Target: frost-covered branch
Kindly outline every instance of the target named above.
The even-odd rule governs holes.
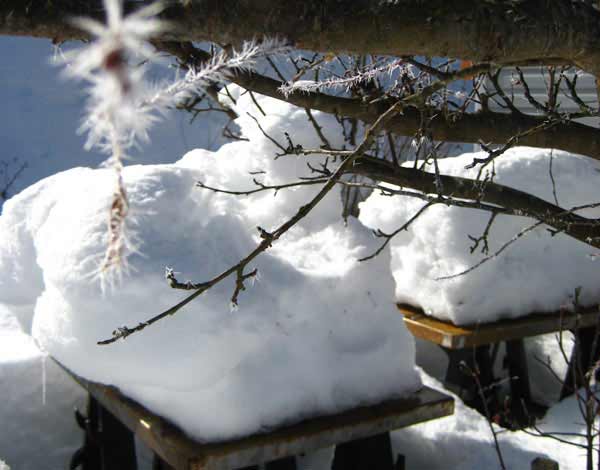
[[[467,112],[463,108],[454,113],[440,112],[436,107],[424,108],[431,117],[429,127],[432,135],[439,141],[505,144],[513,135],[522,134],[518,144],[541,148],[555,148],[600,159],[600,130],[577,122],[561,120],[549,129],[536,132],[526,132],[547,122],[546,116],[532,116],[521,113],[510,114],[490,111],[486,108],[479,112]],[[358,120],[368,124],[372,124],[389,105],[386,100],[367,103],[361,98],[350,98],[319,92],[292,93],[286,98],[279,90],[286,83],[252,71],[242,70],[228,75],[230,80],[244,88],[303,108],[307,108]],[[413,107],[407,106],[402,113],[397,115],[386,124],[386,130],[396,135],[413,136],[418,133],[422,125],[421,111]],[[159,42],[156,46],[190,64],[209,59],[211,55],[186,43]],[[465,72],[461,79],[469,77]]]
[[[136,251],[135,238],[135,224],[129,213],[129,204],[122,176],[123,163],[129,150],[141,141],[148,141],[150,127],[162,117],[169,108],[219,82],[225,82],[225,72],[253,67],[258,58],[288,51],[287,46],[282,41],[268,39],[243,43],[240,50],[229,48],[213,56],[200,67],[193,67],[180,79],[161,87],[152,87],[144,80],[144,67],[136,66],[134,60],[152,61],[155,57],[154,49],[148,41],[166,29],[167,25],[155,17],[165,7],[156,2],[124,17],[121,0],[104,0],[106,15],[106,25],[88,18],[77,18],[74,23],[95,38],[89,45],[66,55],[67,73],[72,77],[89,82],[86,116],[80,130],[87,133],[86,149],[95,148],[109,155],[106,164],[114,169],[116,182],[109,211],[108,224],[107,249],[98,271],[101,281],[112,283],[126,266],[128,254]]]
[[[343,77],[334,77],[324,80],[317,81],[301,80],[288,82],[281,86],[279,89],[286,98],[291,94],[297,92],[301,92],[306,93],[320,91],[325,89],[329,89],[333,90],[340,89],[347,91],[362,84],[369,82],[382,75],[391,75],[397,72],[405,72],[410,73],[410,67],[400,59],[381,66],[372,66],[353,74],[349,74]]]

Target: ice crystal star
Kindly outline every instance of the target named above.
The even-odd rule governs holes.
[[[85,116],[79,131],[87,134],[86,149],[96,148],[108,155],[107,165],[115,169],[116,182],[109,210],[108,227],[106,237],[107,249],[100,264],[99,273],[102,284],[112,284],[114,277],[119,278],[126,265],[128,254],[136,251],[135,221],[131,218],[128,198],[122,176],[123,162],[130,148],[142,141],[149,141],[149,128],[163,116],[166,110],[184,98],[202,91],[206,86],[225,81],[228,71],[253,66],[257,58],[270,54],[287,52],[288,47],[280,41],[272,40],[245,43],[240,51],[223,52],[215,55],[200,68],[192,68],[182,78],[162,87],[149,87],[144,78],[144,67],[138,63],[154,60],[154,50],[147,40],[165,29],[166,24],[155,17],[163,8],[160,2],[144,7],[124,17],[121,0],[104,0],[106,15],[106,25],[87,18],[76,19],[74,23],[94,37],[93,41],[84,47],[65,56],[69,76],[89,82]]]

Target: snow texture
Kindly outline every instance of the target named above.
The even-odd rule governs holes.
[[[96,341],[110,337],[113,329],[124,324],[134,325],[175,304],[186,294],[168,288],[163,277],[164,266],[174,267],[180,279],[207,280],[238,261],[258,243],[257,225],[270,229],[291,215],[318,189],[313,187],[278,193],[266,192],[242,199],[194,187],[196,182],[229,189],[252,189],[250,170],[267,172],[257,176],[266,184],[289,181],[308,173],[304,160],[293,156],[272,160],[276,147],[262,134],[248,112],[260,119],[263,130],[284,143],[283,130],[287,130],[305,147],[318,147],[319,141],[304,111],[271,99],[255,96],[267,116],[262,118],[251,97],[230,86],[243,135],[250,139],[225,145],[216,153],[196,149],[175,164],[125,167],[123,175],[137,229],[141,253],[129,259],[133,269],[118,288],[105,294],[88,276],[105,250],[107,206],[112,196],[111,170],[73,169],[42,180],[6,202],[0,224],[0,301],[6,304],[47,352],[73,371],[87,379],[117,385],[124,393],[174,422],[198,440],[213,441],[263,431],[310,416],[338,412],[348,408],[410,393],[421,386],[414,365],[414,343],[393,307],[393,280],[389,272],[389,251],[368,265],[355,261],[378,246],[368,230],[355,219],[343,224],[339,189],[327,197],[321,206],[256,262],[261,277],[240,296],[240,311],[230,313],[229,300],[234,288],[233,279],[218,285],[174,316],[111,346],[97,347]],[[333,146],[338,133],[334,117],[314,113],[326,132],[330,129]],[[314,165],[323,158],[313,157]]]
[[[52,361],[39,351],[30,335],[24,333],[13,315],[4,308],[0,308],[0,395],[2,402],[0,409],[0,456],[14,470],[65,469],[75,447],[83,442],[81,431],[76,425],[73,415],[74,406],[82,407],[84,394],[82,389],[77,385]],[[0,461],[0,470],[4,469],[2,461]]]
[[[422,378],[426,385],[452,395],[455,401],[455,412],[451,416],[420,424],[396,431],[391,434],[394,452],[405,454],[408,468],[425,468],[435,470],[457,469],[466,470],[474,470],[500,468],[488,422],[484,417],[474,410],[464,405],[460,398],[445,390],[440,383],[423,373]],[[569,444],[562,444],[553,439],[528,435],[525,431],[509,432],[497,427],[499,443],[507,469],[529,468],[531,461],[538,457],[548,457],[558,462],[561,470],[577,470],[585,467],[585,450]],[[553,406],[542,421],[538,423],[540,429],[545,432],[586,433],[576,399],[572,396]],[[579,444],[583,443],[581,438],[568,438]]]
[[[405,231],[397,235],[391,243],[392,262],[391,267],[396,283],[396,301],[420,307],[428,314],[458,324],[490,322],[503,318],[512,318],[531,313],[556,311],[573,306],[575,289],[581,287],[580,304],[591,305],[600,302],[600,271],[592,256],[596,252],[593,248],[563,234],[552,235],[545,226],[540,226],[510,246],[506,251],[467,274],[446,280],[438,278],[462,272],[482,259],[481,246],[471,255],[470,248],[473,244],[468,235],[478,238],[483,234],[490,216],[488,212],[439,204],[429,208]],[[521,147],[510,150],[496,160],[494,182],[528,192],[555,204],[549,169],[551,156],[556,196],[561,207],[566,208],[597,202],[593,197],[600,181],[600,164],[589,158],[557,151]],[[361,221],[368,226],[388,233],[395,230],[414,215],[425,203],[419,199],[403,197],[388,197],[375,192],[361,206]],[[493,254],[516,234],[533,223],[531,218],[498,215],[489,233],[489,253]],[[476,158],[486,157],[486,153],[472,153],[439,161],[440,173],[476,179],[477,169],[464,169]],[[577,212],[585,217],[600,217],[600,210],[596,208]]]

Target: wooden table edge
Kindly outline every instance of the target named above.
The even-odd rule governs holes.
[[[549,333],[593,326],[598,324],[600,320],[600,311],[598,306],[588,307],[576,313],[569,312],[533,313],[523,317],[500,320],[495,322],[466,325],[455,325],[450,322],[437,319],[424,313],[423,310],[406,304],[397,304],[398,311],[403,315],[406,326],[414,336],[432,342],[449,349],[460,349],[468,347],[480,346],[497,342],[524,338]]]
[[[288,425],[273,431],[223,442],[205,443],[195,442],[176,426],[125,396],[115,387],[91,382],[75,374],[59,362],[55,361],[75,380],[165,461],[176,469],[219,470],[225,468],[238,468],[341,443],[435,419],[454,414],[454,400],[449,396],[425,386],[410,396],[386,401],[379,404],[360,407],[336,414],[309,418],[295,424]]]

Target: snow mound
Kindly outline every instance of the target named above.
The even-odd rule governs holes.
[[[266,184],[290,181],[309,173],[304,161],[293,157],[272,158],[277,147],[264,136],[248,112],[259,118],[264,131],[283,142],[285,129],[304,147],[318,147],[320,142],[304,111],[264,97],[255,96],[267,115],[263,119],[250,96],[232,87],[239,127],[248,140],[225,145],[216,153],[200,150],[192,151],[176,164],[126,167],[123,174],[141,252],[130,257],[131,270],[116,289],[105,293],[88,277],[105,250],[107,208],[110,202],[114,175],[108,170],[75,169],[49,177],[9,200],[0,219],[0,302],[8,303],[24,325],[32,324],[32,334],[43,348],[71,370],[88,379],[118,386],[124,393],[177,424],[198,440],[212,441],[246,435],[319,414],[326,414],[410,393],[421,386],[414,368],[414,344],[393,306],[393,280],[389,271],[389,250],[369,265],[355,261],[377,247],[369,230],[353,219],[346,226],[341,220],[340,191],[330,194],[318,209],[251,266],[259,269],[260,277],[241,294],[239,311],[231,313],[229,304],[234,288],[233,278],[215,287],[174,315],[138,334],[108,346],[95,345],[120,325],[134,325],[170,307],[190,293],[168,289],[163,274],[165,266],[173,267],[181,280],[205,281],[246,257],[258,242],[257,225],[270,230],[294,213],[318,188],[310,187],[276,194],[265,192],[241,199],[195,187],[196,182],[234,190],[254,188],[249,171]],[[325,132],[338,124],[333,117],[315,114]],[[324,160],[315,156],[314,165]]]
[[[500,255],[465,275],[445,280],[435,279],[461,272],[474,265],[485,256],[478,247],[471,255],[470,249],[474,243],[469,237],[481,237],[490,217],[489,213],[479,210],[435,205],[424,212],[408,229],[395,237],[391,244],[392,260],[391,267],[396,283],[396,301],[422,307],[428,314],[459,324],[490,322],[502,318],[512,318],[531,313],[554,311],[573,304],[575,288],[581,287],[580,304],[589,305],[600,302],[600,268],[590,257],[594,249],[563,234],[552,236],[545,226],[540,226],[513,244]],[[531,193],[555,204],[555,194],[561,207],[567,208],[599,201],[596,196],[600,179],[600,163],[588,158],[562,152],[521,147],[509,150],[495,161],[495,182]],[[361,221],[366,225],[389,233],[402,225],[425,204],[422,200],[404,197],[388,197],[373,193],[361,206]],[[489,233],[489,254],[494,253],[520,231],[532,224],[532,220],[524,217],[498,216]],[[485,154],[472,153],[439,161],[440,173],[476,179],[477,169],[464,169],[475,158],[483,158]],[[600,209],[580,211],[584,217],[600,217]],[[551,161],[555,183],[554,192],[549,170]]]

